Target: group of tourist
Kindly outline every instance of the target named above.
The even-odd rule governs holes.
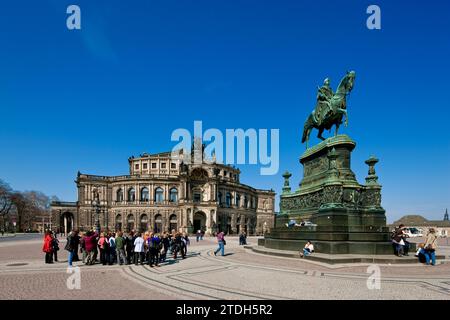
[[[112,232],[102,232],[99,234],[93,230],[84,233],[74,229],[69,235],[64,249],[68,251],[68,263],[71,267],[74,261],[80,261],[79,253],[82,255],[81,260],[85,265],[92,265],[99,261],[102,265],[147,264],[151,267],[155,266],[159,268],[159,264],[166,261],[168,255],[172,255],[175,260],[180,254],[183,260],[186,258],[188,246],[190,242],[188,234],[174,231],[160,234],[152,232],[147,232],[143,233],[134,231],[125,234],[120,231],[116,233]],[[59,249],[59,242],[56,236],[49,230],[45,232],[43,249],[46,263],[53,263],[53,256],[57,259],[57,252]],[[217,234],[218,247],[214,254],[215,256],[220,251],[224,257],[225,235],[222,231]],[[202,234],[199,238],[203,238]]]
[[[70,267],[74,261],[80,261],[78,253],[82,255],[81,259],[84,264],[88,265],[92,265],[99,261],[102,265],[125,264],[147,264],[151,266],[159,266],[159,263],[166,261],[168,254],[172,254],[175,260],[180,255],[185,260],[188,246],[190,242],[189,238],[186,233],[177,232],[173,229],[171,233],[165,231],[161,234],[150,232],[143,233],[134,231],[125,234],[120,231],[116,233],[112,232],[102,232],[99,234],[93,230],[84,233],[74,229],[67,238],[67,242],[65,248],[68,252],[68,262]],[[52,263],[52,255],[57,253],[56,252],[54,243],[58,241],[51,231],[47,231],[44,238],[44,243],[43,250],[45,253],[45,263]]]
[[[424,243],[419,243],[417,251],[415,255],[421,263],[425,263],[427,265],[436,265],[436,258],[435,253],[437,246],[437,236],[435,228],[429,228],[426,238]],[[407,242],[408,235],[406,232],[406,227],[402,224],[395,228],[391,235],[393,247],[395,255],[400,257],[409,255],[410,244],[408,240]]]

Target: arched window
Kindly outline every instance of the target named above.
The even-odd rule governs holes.
[[[143,187],[141,190],[140,199],[140,201],[143,201],[148,202],[149,200],[149,191],[147,187]]]
[[[155,202],[158,203],[162,203],[164,200],[164,192],[162,188],[158,187],[157,189],[156,187],[155,194]]]
[[[241,198],[239,194],[237,194],[236,197],[236,206],[239,207],[240,207],[240,202]]]
[[[170,190],[169,201],[172,202],[177,202],[178,200],[178,192],[176,188],[171,188]]]
[[[248,208],[249,200],[248,202],[248,197],[246,196],[244,196],[244,208]]]
[[[134,188],[130,188],[128,191],[128,201],[131,202],[135,201],[136,193],[135,195],[135,190]]]
[[[143,232],[147,231],[148,229],[148,216],[146,214],[142,214],[144,215],[141,215],[140,220],[140,231]]]
[[[123,200],[123,190],[120,188],[119,188],[116,193],[116,201],[118,202],[122,202]]]
[[[226,194],[226,207],[231,207],[231,194],[232,193],[228,192]]]

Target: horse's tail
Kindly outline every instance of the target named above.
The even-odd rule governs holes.
[[[305,122],[303,132],[302,139],[302,143],[304,143],[306,141],[308,132],[312,125],[310,120],[311,118],[311,113]]]

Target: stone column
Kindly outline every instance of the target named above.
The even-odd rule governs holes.
[[[232,213],[231,220],[231,229],[233,234],[236,234],[237,232],[237,215],[234,213]]]

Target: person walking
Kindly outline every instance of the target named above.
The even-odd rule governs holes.
[[[57,238],[57,234],[54,234],[50,231],[49,231],[52,237],[52,248],[54,257],[54,261],[57,262],[58,262],[57,252],[59,251],[59,240]]]
[[[77,230],[72,230],[67,238],[67,242],[65,248],[69,253],[68,257],[68,261],[69,267],[72,267],[72,262],[73,264],[75,254],[77,249],[77,246],[79,242],[78,237],[78,232]]]
[[[426,265],[430,265],[430,259],[431,261],[431,265],[435,265],[436,264],[436,260],[435,251],[437,247],[437,237],[436,232],[434,228],[430,228],[426,238],[426,241],[424,245],[424,253],[426,261]]]
[[[144,244],[144,240],[139,231],[134,242],[134,263],[136,266],[140,262],[141,265],[145,264],[144,263],[145,257]]]
[[[196,242],[199,242],[199,240],[201,237],[201,230],[197,230],[196,237]]]
[[[224,236],[225,236],[224,232],[219,232],[217,236],[218,245],[219,245],[217,249],[214,252],[215,257],[219,251],[221,251],[221,255],[224,256],[224,247],[226,244],[226,242]]]
[[[115,237],[115,242],[116,250],[117,262],[120,264],[118,265],[122,265],[128,261],[126,261],[125,248],[125,240],[121,231],[120,230],[116,239]]]
[[[48,229],[45,233],[44,237],[43,252],[45,252],[45,263],[48,264],[53,263],[52,258],[53,253],[52,238],[51,233]]]

